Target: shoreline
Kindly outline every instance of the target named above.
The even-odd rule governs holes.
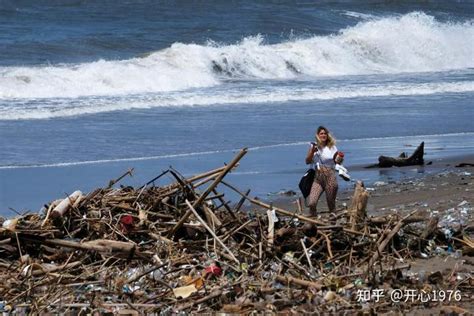
[[[474,154],[465,154],[456,156],[451,156],[425,160],[425,165],[417,166],[382,168],[366,168],[367,164],[358,164],[348,168],[353,180],[347,183],[338,177],[339,187],[337,202],[338,209],[350,200],[355,183],[358,179],[353,179],[362,173],[367,181],[362,180],[370,192],[376,194],[384,188],[402,185],[406,182],[432,177],[441,173],[471,168],[473,167],[455,168],[459,163],[474,163]],[[291,209],[295,204],[295,199],[301,196],[297,184],[299,177],[299,172],[291,189],[283,189],[278,192],[257,193],[256,198],[283,208]],[[378,205],[379,196],[372,194],[373,198],[369,200],[369,212],[378,206],[389,207],[399,199],[401,204],[407,197],[387,191],[380,199],[393,202]],[[62,191],[63,196],[51,195],[43,197],[40,202],[36,202],[39,206],[35,209],[24,208],[16,209],[17,212],[22,213],[26,212],[33,213],[41,211],[41,206],[55,199],[64,197],[69,191]],[[81,184],[71,188],[71,192],[78,189],[84,192],[91,192],[99,186],[92,185],[84,178]],[[104,184],[117,175],[107,168],[103,174],[109,174],[109,177],[103,177],[98,180],[100,173],[94,176],[92,183],[100,183]],[[0,217],[10,218],[18,214],[9,206],[0,210]],[[141,186],[135,177],[123,180],[120,184],[136,187]],[[322,211],[327,211],[325,197],[323,193],[317,208]],[[250,183],[243,185],[239,182],[238,186],[241,190],[254,189]],[[61,175],[61,169],[53,171],[53,178]],[[22,175],[18,180],[12,179],[13,185],[24,180]],[[58,183],[63,183],[65,179],[57,178]],[[77,173],[63,170],[68,174],[74,175]],[[246,208],[250,205],[246,201],[242,207]],[[91,175],[92,169],[82,175]],[[388,199],[383,197],[389,193],[392,197]],[[236,177],[235,171],[227,176]],[[48,186],[41,186],[37,189],[44,190]],[[38,181],[31,179],[33,186]],[[417,196],[411,196],[411,200],[415,200]],[[238,195],[235,204],[241,199]],[[257,182],[257,190],[261,184]],[[277,172],[273,177],[279,177]],[[268,177],[264,181],[271,181]],[[232,178],[232,182],[238,179]],[[232,192],[225,192],[226,195]]]
[[[32,167],[0,169],[0,216],[11,216],[15,214],[10,208],[21,213],[28,210],[36,212],[50,199],[62,198],[76,190],[88,192],[102,186],[125,171],[134,168],[133,176],[123,180],[120,184],[135,187],[139,187],[158,174],[172,166],[186,177],[203,172],[230,161],[236,150],[191,155],[166,157],[136,161],[121,161],[95,164],[58,166],[36,168]],[[388,182],[402,178],[418,177],[431,172],[433,166],[440,165],[439,160],[473,160],[474,144],[471,135],[448,134],[435,136],[414,136],[373,139],[369,141],[340,141],[341,148],[347,155],[346,165],[352,178],[364,181],[368,186],[377,181]],[[307,169],[301,157],[307,150],[307,144],[298,142],[288,145],[282,145],[280,140],[276,146],[252,147],[252,142],[248,143],[249,153],[242,161],[238,169],[228,175],[229,180],[235,185],[243,190],[252,189],[251,195],[265,199],[273,199],[277,192],[293,190],[297,192],[299,180]],[[409,168],[367,169],[362,167],[376,162],[379,155],[398,156],[401,151],[412,151],[421,141],[425,141],[425,159],[427,163],[433,160],[433,165]],[[231,202],[239,201],[240,197],[223,191]],[[353,184],[340,181],[339,188],[341,192]],[[166,178],[155,184],[163,185],[173,179]]]
[[[379,173],[383,172],[392,174],[387,181],[378,180],[364,183],[370,194],[368,209],[369,214],[377,209],[384,208],[384,209],[408,203],[413,203],[417,201],[435,202],[440,199],[429,198],[429,194],[439,187],[443,189],[443,197],[449,196],[454,194],[461,189],[455,182],[457,178],[462,179],[462,172],[472,173],[465,177],[471,177],[474,172],[474,167],[470,166],[462,167],[455,167],[462,163],[474,163],[474,155],[460,155],[460,156],[441,158],[427,162],[421,166],[415,166],[367,169],[360,165],[349,171],[364,170],[368,170]],[[299,197],[303,199],[299,191],[289,190],[259,198],[276,206],[284,208],[294,208],[295,200]],[[349,203],[353,193],[355,180],[351,185],[339,191],[336,203],[338,209]],[[327,212],[327,207],[324,194],[323,193],[318,204],[318,211]],[[436,183],[442,181],[446,174],[449,185],[455,185],[451,189],[443,185],[436,185]],[[459,185],[468,187],[474,185],[472,180],[466,184]],[[474,188],[469,194],[470,198],[474,200]],[[419,184],[424,182],[428,182],[427,186]],[[343,180],[339,178],[338,180],[340,185]],[[423,188],[429,188],[429,190],[423,190]]]

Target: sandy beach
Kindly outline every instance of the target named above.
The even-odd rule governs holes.
[[[398,177],[394,175],[395,180],[386,181],[378,180],[366,186],[370,193],[368,212],[372,215],[381,215],[391,212],[397,212],[416,208],[422,211],[430,210],[439,211],[450,208],[466,200],[472,204],[474,197],[474,178],[472,166],[456,167],[464,163],[474,163],[474,156],[470,155],[460,156],[460,157],[440,159],[435,161],[428,161],[429,165],[421,166],[397,167],[375,170],[389,170],[394,174],[400,173]],[[270,201],[283,207],[292,207],[296,198],[292,195],[301,195],[298,191],[281,192]],[[353,193],[353,187],[348,187],[338,192],[337,207],[342,208],[347,205]],[[322,212],[327,212],[326,197],[322,196],[317,208]],[[410,176],[405,176],[408,170],[412,171]],[[339,179],[339,183],[344,183],[343,179]],[[422,170],[422,172],[415,171]]]

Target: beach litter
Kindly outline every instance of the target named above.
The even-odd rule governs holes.
[[[110,183],[87,194],[77,191],[66,198],[48,203],[43,213],[30,214],[0,221],[0,311],[12,314],[32,313],[36,314],[55,313],[121,313],[166,315],[198,313],[273,313],[279,311],[295,313],[311,312],[334,313],[363,311],[372,313],[409,310],[415,306],[426,307],[426,302],[410,300],[401,304],[390,299],[390,293],[401,288],[421,290],[427,287],[428,278],[409,272],[408,258],[440,254],[448,247],[452,247],[457,257],[473,251],[474,243],[461,217],[453,221],[450,216],[462,214],[469,204],[463,202],[452,212],[440,219],[420,216],[417,211],[403,215],[393,214],[371,218],[365,213],[369,194],[361,182],[357,183],[351,203],[335,213],[325,213],[316,218],[302,215],[300,206],[295,211],[278,208],[251,197],[223,179],[238,166],[238,162],[247,153],[244,148],[228,165],[186,179],[171,167],[140,188],[116,185],[131,170]],[[474,282],[470,273],[457,273],[453,269],[452,273],[432,276],[439,289],[449,288],[450,277],[457,277],[457,290],[471,290]],[[235,191],[242,198],[234,206],[217,190],[221,187]],[[164,174],[171,175],[174,181],[164,186],[153,185]],[[246,201],[252,204],[251,210],[241,210]],[[453,230],[451,224],[458,219],[459,223]],[[449,239],[445,234],[445,228],[450,230]]]

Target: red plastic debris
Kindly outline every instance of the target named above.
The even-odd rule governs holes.
[[[126,216],[122,216],[120,221],[121,221],[122,224],[127,225],[132,225],[133,223],[133,217],[129,215],[124,215]]]
[[[222,268],[215,264],[213,264],[205,268],[205,270],[206,276],[213,275],[218,277],[222,275]]]
[[[128,233],[133,229],[133,225],[134,219],[131,215],[125,215],[121,217],[120,222],[123,234],[124,233]]]

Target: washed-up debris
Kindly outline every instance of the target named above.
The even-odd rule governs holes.
[[[440,229],[442,230],[448,239],[454,235],[452,234],[460,233],[462,229],[466,226],[468,219],[469,213],[472,212],[472,207],[470,207],[470,203],[465,200],[460,203],[455,208],[451,208],[445,211],[443,217],[440,219],[439,224]]]
[[[455,166],[455,167],[459,168],[468,167],[474,167],[474,163],[460,163]]]
[[[242,150],[229,165],[186,179],[173,169],[168,170],[139,188],[125,187],[113,188],[117,181],[86,194],[76,191],[65,199],[48,203],[44,213],[25,215],[3,221],[0,235],[0,310],[18,314],[75,313],[124,313],[163,314],[221,312],[238,313],[286,311],[295,313],[312,312],[332,313],[365,311],[378,312],[408,309],[427,304],[420,301],[408,301],[402,306],[390,299],[388,292],[403,288],[421,290],[427,287],[426,278],[408,274],[407,258],[432,255],[449,247],[455,252],[466,247],[474,248],[474,242],[466,230],[464,221],[448,238],[442,233],[444,217],[439,222],[419,216],[416,211],[404,216],[394,215],[368,217],[365,210],[369,196],[362,183],[358,182],[350,206],[335,213],[325,213],[316,219],[302,215],[300,203],[296,210],[285,210],[250,197],[223,179],[236,166],[247,150]],[[437,284],[437,289],[452,289],[454,281],[459,290],[473,286],[472,275],[452,272],[448,275],[432,275],[427,278]],[[223,186],[238,193],[243,198],[233,207],[217,189]],[[167,186],[155,186],[154,182],[165,174],[169,174],[176,180]],[[249,211],[240,210],[246,200],[255,207]],[[376,300],[364,294],[373,294],[378,293]],[[470,204],[462,202],[458,207],[465,208]],[[379,290],[385,291],[385,296],[379,295]]]
[[[397,157],[379,156],[378,160],[378,164],[369,165],[365,168],[375,168],[377,167],[382,168],[386,168],[394,166],[401,167],[405,166],[424,165],[424,142],[422,142],[416,149],[413,154],[409,156],[404,152],[403,152]]]

